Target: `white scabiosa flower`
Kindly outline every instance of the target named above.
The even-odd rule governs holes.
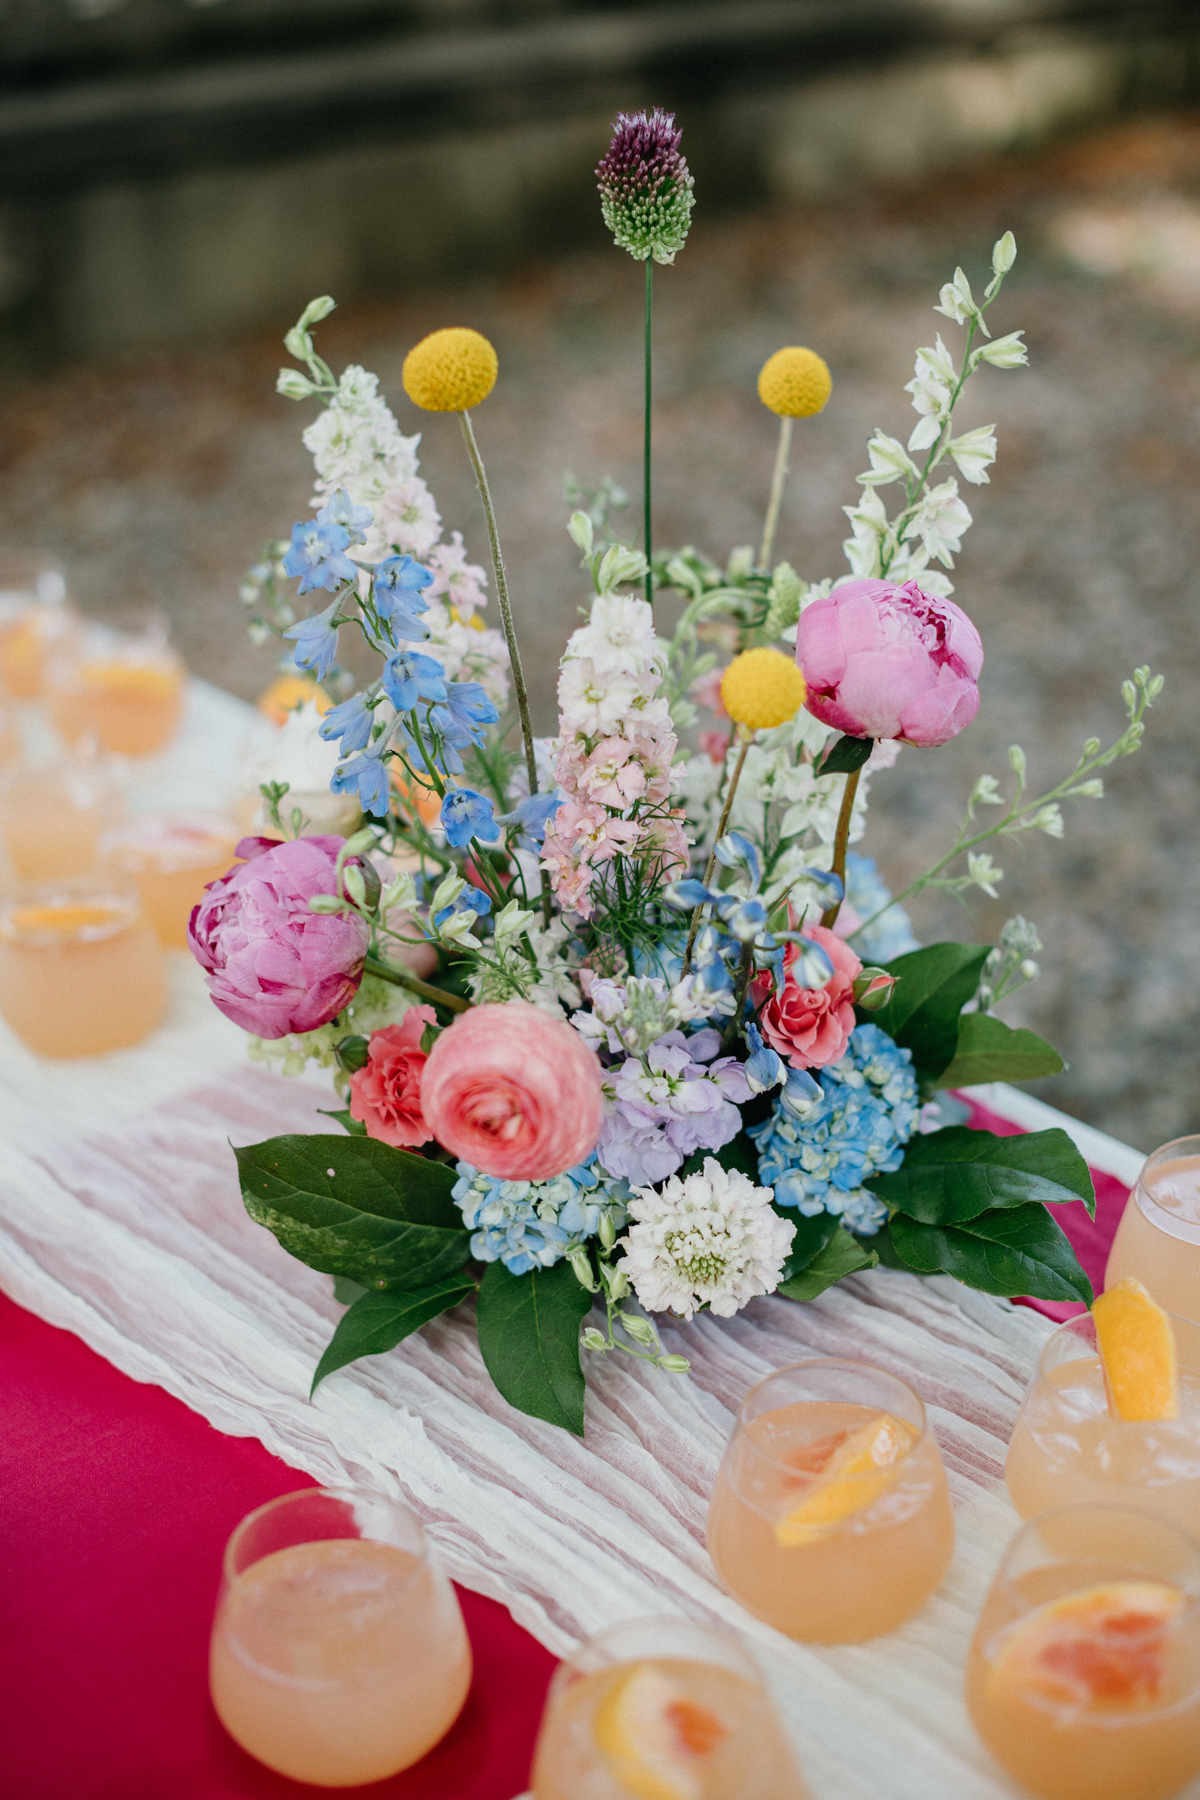
[[[744,1173],[723,1168],[714,1158],[705,1158],[702,1173],[668,1179],[661,1191],[639,1187],[628,1207],[635,1222],[620,1242],[625,1254],[621,1265],[642,1304],[650,1311],[669,1310],[687,1320],[706,1303],[716,1315],[730,1317],[755,1296],[771,1292],[778,1286],[796,1227],[771,1209],[772,1189],[755,1185]]]

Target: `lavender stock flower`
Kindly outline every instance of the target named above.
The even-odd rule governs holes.
[[[650,255],[660,264],[670,265],[687,238],[693,201],[693,180],[679,147],[682,133],[676,128],[673,115],[655,107],[652,113],[618,114],[609,150],[595,171],[601,196],[603,217],[618,246],[643,263]]]

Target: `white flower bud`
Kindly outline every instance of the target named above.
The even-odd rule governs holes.
[[[590,1292],[597,1291],[598,1284],[593,1273],[590,1260],[586,1252],[581,1248],[572,1252],[568,1258],[573,1272],[581,1285]]]
[[[650,1345],[654,1340],[654,1330],[649,1321],[636,1314],[621,1312],[620,1321],[627,1334],[636,1342],[644,1346]]]
[[[318,391],[312,382],[298,370],[288,369],[281,369],[277,378],[276,391],[284,397],[294,400],[304,400]]]
[[[309,899],[309,910],[313,913],[323,915],[331,915],[343,912],[346,908],[345,901],[336,895],[316,895]]]
[[[1008,754],[1011,767],[1019,780],[1023,782],[1025,778],[1027,765],[1025,753],[1020,745],[1011,745]]]
[[[326,295],[314,299],[308,303],[298,322],[298,329],[302,329],[310,325],[324,320],[336,307],[336,303],[330,296]]]
[[[586,512],[579,510],[572,514],[567,527],[569,533],[580,550],[586,555],[591,553],[594,536],[592,521]]]
[[[598,1229],[598,1234],[602,1245],[605,1250],[611,1250],[616,1240],[616,1229],[611,1214],[606,1211],[601,1214]]]
[[[659,1358],[656,1366],[665,1371],[674,1374],[687,1374],[690,1370],[690,1361],[681,1355],[673,1354]]]
[[[992,266],[995,274],[1002,276],[1010,271],[1016,261],[1017,249],[1013,233],[1009,230],[1005,232],[993,247],[992,258]]]
[[[1089,758],[1097,754],[1101,747],[1101,742],[1099,738],[1094,737],[1090,737],[1085,743],[1083,747],[1083,754],[1085,758]]]
[[[1021,974],[1025,980],[1030,981],[1036,978],[1040,972],[1038,963],[1030,959],[1024,959],[1019,966]]]
[[[607,1343],[602,1333],[594,1327],[589,1327],[583,1332],[581,1341],[582,1347],[588,1350],[602,1352],[607,1349]]]

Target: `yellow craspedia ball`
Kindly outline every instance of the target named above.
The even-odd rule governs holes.
[[[773,354],[763,366],[758,379],[758,394],[764,405],[780,416],[805,417],[818,413],[825,406],[832,389],[832,377],[824,360],[813,351],[802,347],[785,347]]]
[[[444,328],[427,336],[408,353],[402,369],[403,387],[410,398],[423,409],[438,412],[459,412],[473,408],[489,395],[497,380],[498,362],[494,348],[486,338],[471,328]]]
[[[742,652],[727,667],[721,683],[721,698],[731,719],[752,730],[773,728],[792,718],[806,700],[806,686],[804,677],[792,659],[775,648],[759,647]]]

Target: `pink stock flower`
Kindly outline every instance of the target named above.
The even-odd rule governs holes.
[[[774,994],[769,973],[755,979],[751,990],[756,1003],[770,995],[761,1013],[760,1028],[765,1039],[793,1068],[822,1067],[840,1059],[856,1023],[852,995],[853,983],[863,968],[860,960],[833,931],[814,924],[801,933],[825,951],[833,965],[834,974],[823,989],[801,989],[790,971],[799,953],[797,944],[788,944],[784,957],[785,985],[779,996]]]
[[[328,1024],[358,991],[369,940],[368,926],[355,914],[320,915],[309,911],[309,898],[336,893],[335,862],[345,840],[334,836],[311,836],[283,842],[251,836],[240,841],[235,854],[243,861],[206,888],[205,897],[192,912],[188,932],[189,948],[206,972],[207,984],[216,1007],[244,1030],[270,1040]]]
[[[422,1074],[427,1058],[420,1045],[425,1027],[437,1024],[435,1009],[425,1004],[411,1007],[400,1024],[374,1031],[369,1040],[367,1064],[350,1077],[349,1111],[353,1118],[366,1126],[367,1135],[398,1148],[411,1148],[427,1142],[433,1136],[423,1116],[421,1101]]]
[[[598,1059],[570,1026],[522,1000],[476,1007],[463,1014],[438,1039],[425,1065],[420,1100],[429,1129],[445,1148],[486,1173],[505,1180],[548,1180],[585,1159],[596,1145],[602,1124],[602,1073]]]
[[[809,606],[800,619],[796,657],[808,687],[806,707],[821,722],[853,736],[900,740],[923,748],[939,745],[954,737],[973,720],[980,701],[976,682],[984,659],[981,640],[973,624],[953,602],[924,593],[914,580],[900,585],[868,577],[844,583]]]
[[[700,731],[698,735],[699,748],[716,766],[722,766],[726,760],[731,739],[729,731],[713,728]]]

